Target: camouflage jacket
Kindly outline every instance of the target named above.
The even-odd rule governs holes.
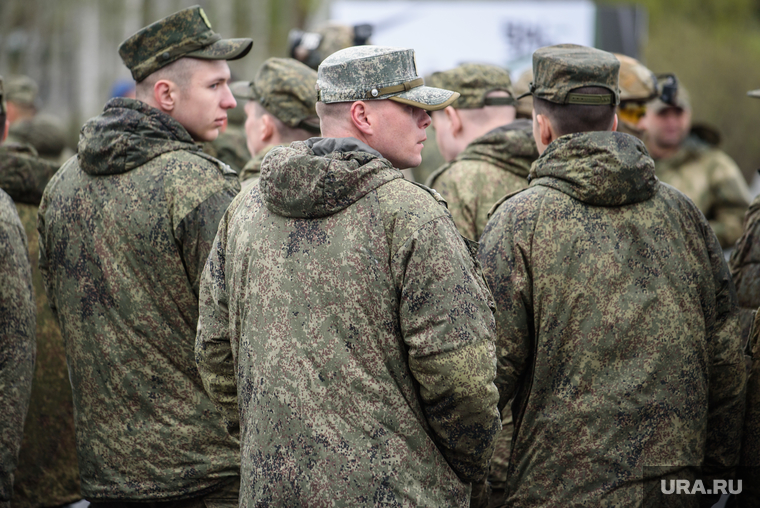
[[[15,203],[23,203],[37,206],[40,201],[45,187],[58,168],[58,164],[38,157],[36,150],[30,145],[15,143],[4,143],[0,148],[0,187],[12,198]]]
[[[468,506],[469,482],[484,478],[500,423],[496,403],[492,302],[475,260],[444,207],[426,189],[409,182],[377,152],[354,139],[315,139],[272,149],[264,164],[259,184],[238,195],[223,219],[203,277],[199,331],[196,347],[197,361],[206,387],[231,422],[237,419],[239,402],[242,457],[241,476],[241,506]]]
[[[90,500],[166,500],[196,496],[232,480],[239,474],[239,442],[227,432],[220,415],[204,391],[193,353],[198,314],[198,283],[220,219],[239,189],[236,173],[199,150],[186,130],[173,118],[136,100],[117,98],[108,102],[103,113],[83,126],[78,153],[59,170],[45,190],[39,212],[40,264],[51,308],[56,313],[65,341],[74,399],[78,454],[83,496]]]
[[[723,248],[731,248],[742,233],[742,221],[750,201],[750,194],[744,177],[734,161],[725,153],[694,138],[688,138],[677,154],[670,158],[655,160],[656,175],[660,180],[673,186],[688,196],[705,215]]]
[[[755,313],[754,318],[754,324],[751,328],[748,347],[752,357],[746,392],[746,409],[742,436],[741,457],[740,464],[743,468],[745,489],[742,493],[742,497],[739,507],[753,507],[760,506],[760,323],[758,319],[760,313]]]
[[[26,237],[12,201],[6,193],[0,190],[0,507],[9,508],[13,489],[14,477],[32,385],[35,351],[35,312],[31,276]]]
[[[264,159],[274,146],[275,145],[268,146],[261,150],[249,161],[245,165],[239,175],[242,188],[246,188],[259,180],[261,172],[261,166]]]
[[[45,185],[59,166],[36,156],[36,151],[32,146],[4,145],[0,147],[0,187],[8,190],[13,199],[28,240],[29,253],[36,304],[36,343],[37,353],[31,399],[24,429],[24,437],[15,476],[13,502],[14,508],[36,508],[58,506],[81,499],[74,426],[73,405],[63,342],[58,326],[48,304],[38,264],[38,235],[36,230],[38,207]]]
[[[747,340],[753,322],[756,309],[760,306],[760,195],[754,199],[746,213],[744,220],[743,232],[732,252],[728,263],[737,292],[742,332],[742,337]]]
[[[229,125],[227,129],[217,137],[214,141],[203,143],[202,148],[205,153],[220,160],[228,165],[237,172],[240,172],[250,157],[250,153],[247,147],[247,143],[245,131],[240,127]]]
[[[63,124],[58,117],[42,113],[31,118],[17,121],[10,126],[7,141],[31,145],[36,149],[40,157],[60,165],[64,156],[70,154],[71,150],[66,151],[66,133]]]
[[[668,475],[689,466],[706,466],[718,475],[737,464],[746,377],[738,331],[735,291],[719,244],[703,215],[683,194],[655,179],[653,163],[641,141],[622,133],[594,132],[563,136],[551,143],[531,169],[531,187],[505,201],[491,218],[482,237],[479,256],[496,301],[498,375],[497,382],[502,406],[515,394],[512,407],[515,425],[507,484],[508,506],[638,506],[642,499],[643,486],[659,491],[658,475]],[[654,472],[645,466],[665,466]]]
[[[488,220],[488,213],[493,205],[502,197],[524,188],[528,186],[527,176],[532,162],[539,157],[532,132],[532,123],[526,120],[518,120],[512,123],[493,130],[471,142],[454,160],[440,168],[428,178],[427,185],[434,188],[444,197],[459,232],[467,238],[478,241]]]

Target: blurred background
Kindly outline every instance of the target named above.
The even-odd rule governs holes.
[[[760,88],[760,0],[657,0],[621,1],[610,0],[492,1],[422,0],[418,1],[308,0],[0,0],[0,75],[26,74],[39,83],[39,110],[59,116],[67,128],[68,145],[74,150],[80,125],[100,112],[117,82],[131,77],[116,53],[119,43],[143,26],[188,6],[198,4],[205,9],[214,29],[225,37],[252,37],[255,45],[249,57],[230,63],[235,79],[252,79],[257,68],[268,56],[290,56],[289,37],[295,30],[314,31],[331,19],[348,25],[370,25],[370,43],[415,47],[420,74],[447,69],[465,61],[488,62],[509,67],[515,80],[530,63],[530,55],[539,46],[568,42],[590,45],[638,58],[655,73],[675,73],[691,93],[695,121],[710,125],[721,133],[721,148],[734,158],[751,185],[760,164],[760,100],[747,98],[746,91]],[[433,146],[426,149],[426,164],[435,167],[442,161]]]

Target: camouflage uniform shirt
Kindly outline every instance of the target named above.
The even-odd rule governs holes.
[[[467,238],[478,241],[488,220],[488,213],[493,205],[502,197],[528,186],[527,176],[532,162],[538,158],[538,154],[532,132],[532,123],[527,120],[518,120],[510,124],[497,128],[474,140],[451,162],[443,166],[430,176],[426,184],[436,189],[444,198],[460,233]]]
[[[259,151],[251,160],[246,163],[239,175],[240,182],[243,189],[247,188],[255,183],[259,180],[261,172],[261,166],[264,159],[274,146],[273,144],[272,146],[268,146]]]
[[[0,190],[0,507],[9,508],[13,489],[14,477],[32,385],[35,351],[35,312],[31,276],[26,237],[12,201],[6,193]]]
[[[673,186],[688,196],[706,216],[720,243],[723,248],[731,248],[742,233],[742,221],[750,201],[749,191],[743,175],[733,160],[726,154],[691,136],[684,143],[678,153],[669,158],[655,160],[657,177],[662,181]]]
[[[507,482],[508,506],[637,506],[642,500],[643,484],[659,492],[660,482],[644,466],[666,466],[656,474],[668,474],[689,466],[704,465],[719,473],[737,464],[743,411],[743,391],[746,376],[738,333],[735,292],[719,243],[702,214],[683,194],[655,179],[653,163],[642,142],[622,133],[596,132],[565,135],[552,142],[531,168],[531,187],[502,203],[489,222],[481,240],[480,259],[496,301],[498,382],[502,406],[514,393],[515,430]]]
[[[102,114],[86,123],[81,132],[78,156],[69,160],[57,173],[46,189],[39,211],[40,263],[50,304],[57,316],[65,342],[73,392],[82,495],[90,500],[167,500],[199,496],[235,479],[239,473],[239,442],[226,430],[219,412],[205,393],[194,360],[193,348],[198,316],[198,282],[221,217],[239,188],[236,174],[225,165],[199,151],[187,131],[173,118],[134,99],[109,100]]]
[[[81,499],[76,450],[72,396],[62,336],[48,303],[38,264],[38,235],[36,230],[38,207],[45,186],[59,166],[38,156],[32,146],[5,144],[0,147],[0,185],[13,199],[28,240],[29,253],[36,304],[36,342],[37,354],[32,387],[32,395],[24,429],[24,438],[15,475],[13,502],[14,508],[31,508],[61,506]]]
[[[757,196],[752,202],[745,215],[742,235],[737,242],[729,260],[729,265],[731,273],[737,292],[742,331],[742,336],[746,339],[749,335],[756,309],[760,306],[760,196]]]
[[[314,138],[273,149],[264,161],[260,183],[238,196],[222,220],[201,285],[201,314],[196,352],[204,383],[231,423],[237,419],[239,401],[242,456],[241,473],[241,506],[469,506],[469,483],[485,476],[500,423],[496,403],[492,302],[476,262],[444,207],[426,189],[409,182],[378,153],[355,139]]]

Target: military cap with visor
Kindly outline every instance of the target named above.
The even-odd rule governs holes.
[[[593,48],[571,44],[562,44],[538,49],[533,53],[533,81],[528,92],[517,98],[529,95],[558,104],[593,105],[619,105],[620,93],[618,85],[620,61],[611,53]],[[572,91],[584,87],[597,87],[609,89],[610,93],[600,94],[586,94],[576,93]]]
[[[170,15],[140,30],[123,42],[119,48],[119,53],[124,63],[131,71],[133,79],[139,83],[151,74],[181,58],[188,57],[209,60],[233,60],[244,57],[251,49],[253,42],[250,38],[224,39],[211,29],[211,25],[203,9],[198,6],[193,6]]]
[[[668,101],[665,101],[662,92],[654,99],[647,104],[647,109],[657,113],[669,108],[675,108],[686,111],[691,111],[690,96],[686,88],[677,80],[675,80],[676,84],[674,87],[675,90],[671,92],[671,96]]]
[[[325,103],[347,102],[388,99],[399,103],[413,106],[429,111],[444,109],[459,97],[459,93],[443,89],[425,86],[422,78],[418,75],[413,49],[366,45],[347,48],[337,52],[326,59],[319,65],[317,83],[318,101]]]
[[[319,119],[316,113],[316,94],[315,89],[318,73],[306,65],[292,58],[269,58],[261,66],[252,82],[240,81],[232,83],[230,87],[234,96],[241,99],[257,101],[264,109],[286,125],[292,128],[300,128],[319,134]]]
[[[514,97],[514,92],[509,73],[506,69],[493,65],[485,64],[467,63],[450,70],[433,73],[427,81],[430,86],[456,91],[460,94],[459,98],[450,105],[457,109],[476,109],[492,105],[510,105],[515,106],[517,102]],[[487,97],[490,93],[497,91],[507,92],[508,96]]]
[[[30,77],[22,75],[16,75],[8,77],[5,83],[5,97],[7,101],[20,105],[28,107],[35,107],[37,104],[38,93],[39,89],[37,83]]]

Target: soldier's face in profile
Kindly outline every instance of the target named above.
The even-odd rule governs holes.
[[[191,69],[190,75],[184,85],[177,88],[175,97],[176,103],[173,117],[181,123],[196,141],[213,141],[217,137],[227,118],[227,110],[236,107],[236,102],[228,86],[230,71],[227,62],[223,60],[197,60]]]
[[[395,168],[404,169],[418,166],[422,160],[421,154],[423,143],[427,138],[425,129],[430,125],[431,119],[427,112],[420,108],[395,102],[390,100],[382,100],[378,101],[366,101],[377,123],[372,138],[372,147],[393,163]]]
[[[668,107],[657,112],[651,111],[647,111],[642,124],[646,129],[648,138],[658,145],[664,147],[676,147],[681,144],[688,134],[691,124],[691,115],[690,111],[675,107]]]

